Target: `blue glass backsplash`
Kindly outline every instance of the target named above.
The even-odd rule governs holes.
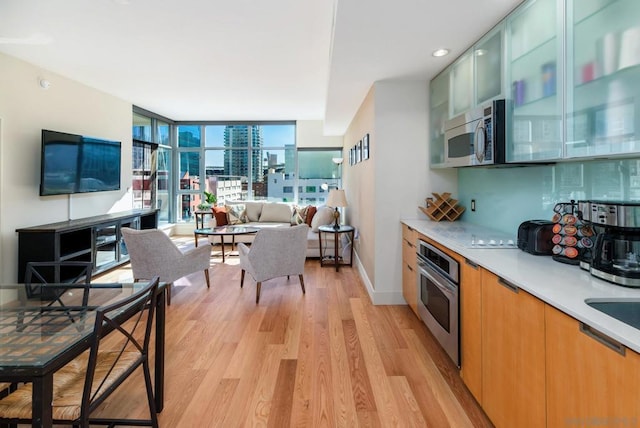
[[[633,159],[569,162],[547,165],[520,167],[482,168],[458,168],[458,202],[466,208],[461,220],[499,230],[508,233],[515,234],[520,223],[530,219],[551,219],[553,213],[552,209],[556,203],[587,199],[596,200],[640,201],[640,158]],[[469,207],[472,199],[476,201],[476,211],[472,212]]]

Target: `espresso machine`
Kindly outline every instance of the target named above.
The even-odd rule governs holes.
[[[640,287],[640,202],[596,201],[578,201],[579,213],[584,222],[591,223],[597,232],[590,262],[590,271],[592,275],[618,285],[633,287]]]

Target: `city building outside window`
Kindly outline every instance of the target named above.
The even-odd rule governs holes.
[[[263,200],[302,204],[313,204],[324,203],[329,189],[341,187],[341,165],[334,161],[342,156],[342,148],[322,149],[297,149],[295,140],[296,130],[295,122],[259,122],[251,123],[229,122],[175,123],[134,107],[133,137],[141,141],[148,141],[159,145],[153,161],[157,167],[155,177],[156,205],[160,210],[160,221],[193,221],[196,208],[202,200],[204,190],[216,194],[219,206],[231,200]],[[147,206],[149,202],[141,200],[140,204]]]
[[[299,174],[298,181],[299,187],[298,204],[320,204],[325,202],[329,189],[341,188],[342,158],[342,149],[336,148],[329,149],[298,149],[298,168]]]

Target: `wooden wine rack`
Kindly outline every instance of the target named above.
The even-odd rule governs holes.
[[[454,221],[458,219],[465,209],[464,207],[458,205],[458,201],[450,197],[451,193],[446,192],[441,194],[432,192],[433,198],[426,198],[426,207],[419,207],[428,217],[435,221],[439,221],[443,220]]]

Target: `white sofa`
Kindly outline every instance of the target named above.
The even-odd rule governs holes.
[[[306,217],[307,207],[298,207],[283,203],[252,201],[243,201],[241,202],[229,202],[225,205],[227,224],[232,225],[250,226],[260,228],[287,227],[304,222],[310,226],[308,233],[306,256],[320,258],[320,248],[318,226],[332,224],[334,220],[333,215],[333,209],[324,205],[318,206],[309,223]],[[345,262],[349,262],[351,245],[346,234],[341,234],[339,244],[339,250]],[[334,240],[332,235],[323,234],[323,254],[334,255]],[[255,234],[235,235],[235,242],[249,243],[253,241]],[[212,245],[220,244],[220,237],[212,235],[209,240]],[[216,216],[214,215],[209,227],[219,226],[215,220]],[[229,242],[228,237],[224,242]]]

